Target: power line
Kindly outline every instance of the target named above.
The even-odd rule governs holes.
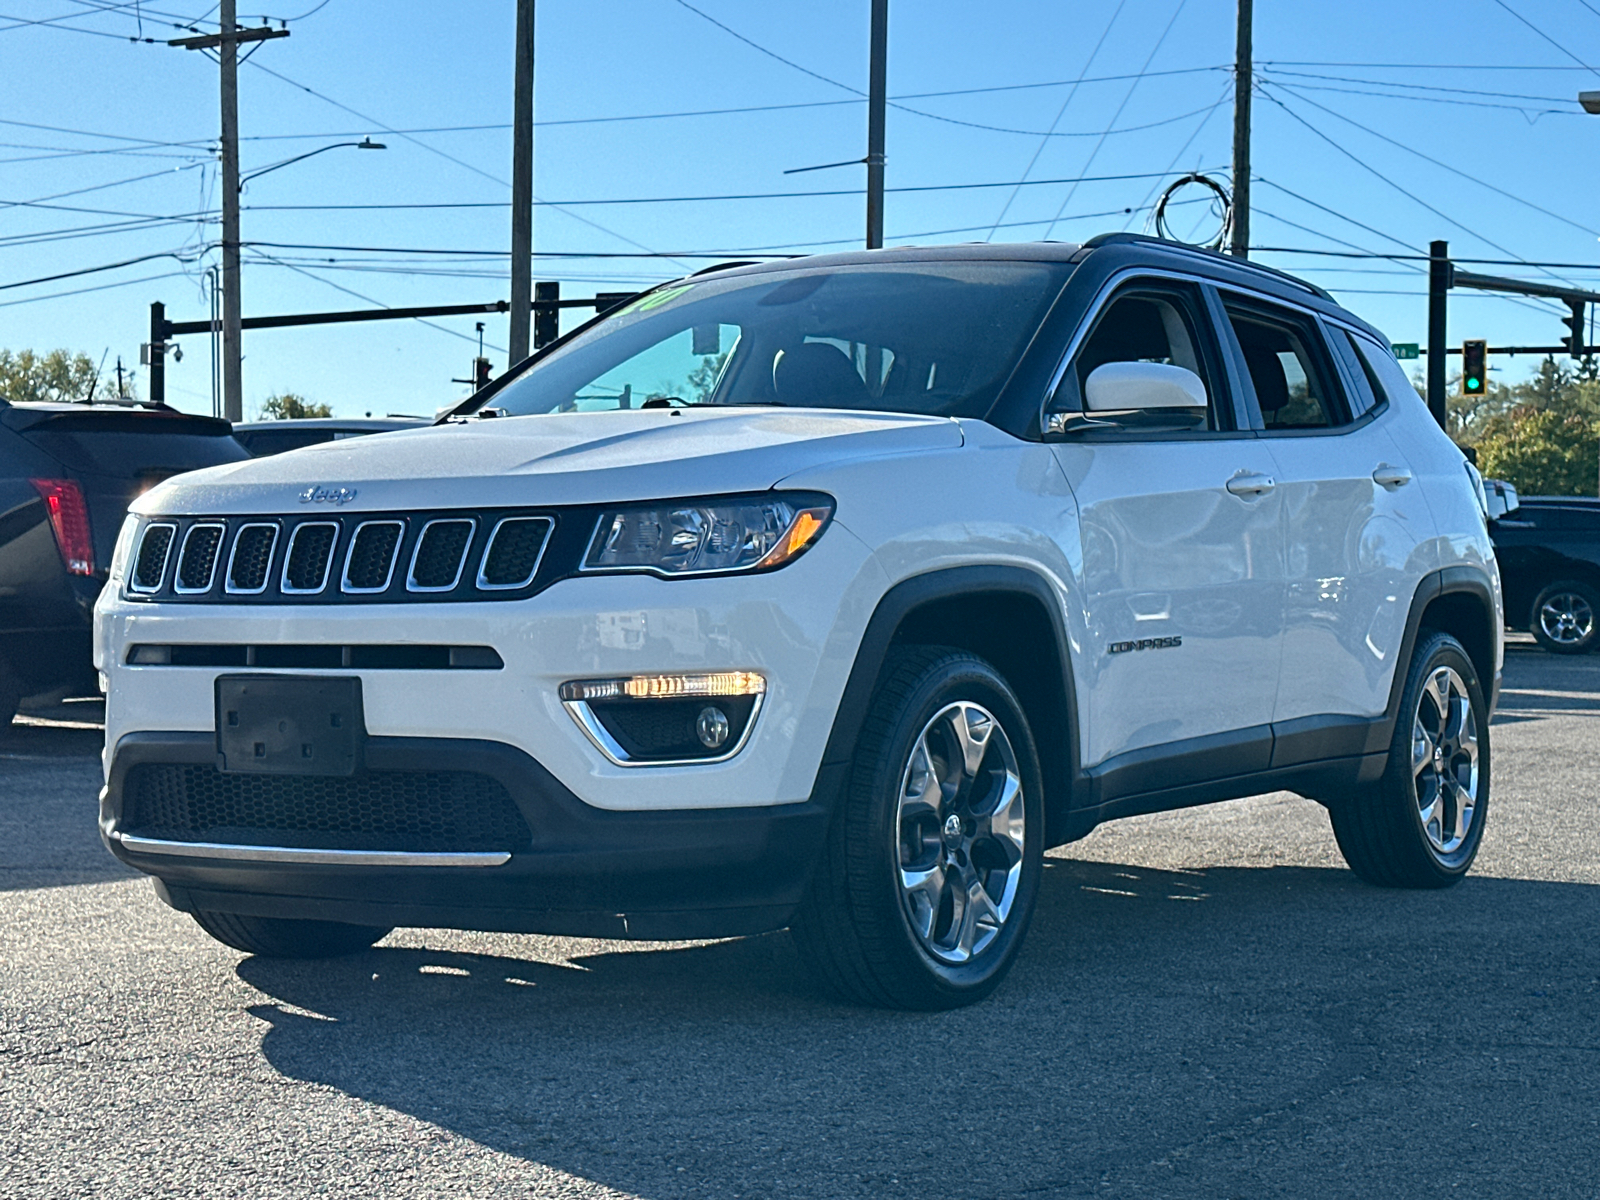
[[[1095,145],[1083,169],[1087,171],[1097,156],[1138,86],[1141,80],[1135,79]],[[1140,69],[1147,70],[1167,38],[1186,5],[1187,0],[1179,0],[1172,15]],[[1044,232],[1047,239],[1076,192],[1078,184],[1074,183],[1063,199],[1056,218]]]
[[[1024,180],[1029,176],[1063,116],[1078,91],[1078,84],[1074,84],[1069,90],[1049,128],[1040,141],[1021,176]],[[1079,73],[1079,82],[1086,75],[1126,5],[1126,0],[1120,0]],[[1020,182],[1008,197],[996,218],[988,240],[999,227],[1020,191]]]
[[[193,259],[172,251],[167,251],[128,259],[112,263],[39,277],[32,279],[0,284],[0,290],[7,290],[113,270],[140,263],[166,258],[174,259],[180,262],[189,262]]]
[[[36,296],[0,301],[0,307],[7,307],[38,302],[124,287],[172,278],[188,278],[187,272],[177,271],[148,276]]]
[[[1367,88],[1342,87],[1329,84],[1313,84],[1296,82],[1297,94],[1307,91],[1314,91],[1431,103],[1518,112],[1533,119],[1548,115],[1582,116],[1575,106],[1563,108],[1531,108],[1525,105],[1507,104],[1490,101],[1477,101],[1455,97],[1380,91]],[[1288,86],[1272,75],[1266,75],[1281,86]]]
[[[1282,70],[1261,64],[1258,69],[1276,75],[1338,82],[1371,84],[1388,88],[1439,92],[1473,96],[1486,96],[1504,99],[1522,99],[1554,104],[1572,103],[1569,97],[1548,97],[1517,93],[1509,93],[1396,81],[1378,80],[1311,72]]]
[[[1301,96],[1291,87],[1280,83],[1275,85],[1295,95],[1306,103],[1359,129],[1455,175],[1460,175],[1457,169],[1403,142],[1388,136],[1307,97]],[[1475,175],[1468,175],[1471,180],[1493,192],[1588,234],[1600,237],[1600,230],[1589,227],[1488,182]]]
[[[1575,54],[1564,44],[1553,38],[1515,10],[1504,0],[1494,0],[1494,2],[1521,23],[1580,66],[1595,74],[1600,75],[1593,67]]]
[[[0,208],[43,206],[43,202],[110,188],[192,169],[201,164],[189,164],[181,166],[68,191],[56,193],[26,201],[0,201]]]

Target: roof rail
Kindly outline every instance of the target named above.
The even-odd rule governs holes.
[[[1196,255],[1219,261],[1244,270],[1263,273],[1309,292],[1333,303],[1337,303],[1329,293],[1318,285],[1278,269],[1228,255],[1212,250],[1149,235],[1124,232],[1113,232],[1094,236],[1081,244],[1087,250],[1109,245],[1151,245],[1173,252]]]
[[[708,274],[750,265],[761,265],[760,260],[736,260],[711,265],[700,269],[691,273],[687,278],[693,278]]]

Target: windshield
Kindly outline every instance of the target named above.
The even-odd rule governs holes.
[[[691,405],[779,405],[979,417],[986,414],[1072,268],[1066,264],[984,261],[877,264],[788,271],[751,277],[690,279],[650,293],[547,356],[492,396],[487,403],[511,415]]]

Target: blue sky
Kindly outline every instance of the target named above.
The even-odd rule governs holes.
[[[1411,263],[1307,254],[1305,250],[1410,253],[1443,236],[1461,257],[1593,265],[1539,269],[1510,262],[1477,270],[1600,287],[1600,214],[1593,213],[1600,118],[1582,115],[1574,96],[1599,84],[1600,4],[1590,0],[1348,0],[1340,5],[1257,1],[1254,244],[1286,248],[1256,257],[1314,279],[1399,341],[1425,340],[1424,276]],[[540,0],[538,14],[536,193],[536,250],[566,256],[543,261],[536,277],[563,280],[567,296],[655,283],[707,261],[608,257],[634,251],[824,250],[860,245],[864,203],[860,194],[736,200],[662,198],[860,190],[860,166],[785,176],[784,170],[857,157],[865,150],[868,0],[810,0],[806,5],[684,0]],[[244,195],[243,238],[252,248],[243,287],[245,314],[492,301],[507,293],[513,1],[271,3],[240,19],[287,19],[292,36],[263,44],[239,74],[245,172],[327,144],[372,135],[387,151],[334,150],[252,181]],[[1108,229],[1144,229],[1153,190],[1183,170],[1229,167],[1233,0],[1087,0],[1077,3],[891,2],[886,230],[889,243],[1083,238]],[[124,39],[179,36],[175,19],[209,28],[205,6],[174,0],[5,0],[0,40],[0,285],[167,253],[117,269],[0,291],[0,347],[65,348],[135,364],[153,299],[175,319],[203,318],[218,191],[211,147],[218,128],[216,67],[198,53]],[[472,317],[255,332],[246,336],[246,411],[275,391],[294,390],[343,412],[428,412],[460,395],[476,346]],[[1555,305],[1456,291],[1449,338],[1551,344],[1563,333]],[[207,339],[192,336],[168,373],[170,401],[198,412],[211,407]],[[1204,235],[1205,204],[1179,207],[1178,234]],[[505,318],[489,318],[487,339],[497,371],[504,363]],[[1497,379],[1523,378],[1532,360],[1499,360]],[[330,205],[479,206],[337,210]],[[1065,184],[1081,175],[1146,177]]]

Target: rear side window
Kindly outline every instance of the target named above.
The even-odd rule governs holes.
[[[1334,376],[1313,322],[1286,311],[1228,304],[1227,312],[1244,358],[1265,429],[1269,432],[1325,429],[1347,423],[1344,407],[1333,382]]]
[[[1357,347],[1356,339],[1346,330],[1336,328],[1330,331],[1336,352],[1344,359],[1347,367],[1347,378],[1355,387],[1349,398],[1354,417],[1358,418],[1375,409],[1383,406],[1386,401],[1382,384],[1374,369]]]

